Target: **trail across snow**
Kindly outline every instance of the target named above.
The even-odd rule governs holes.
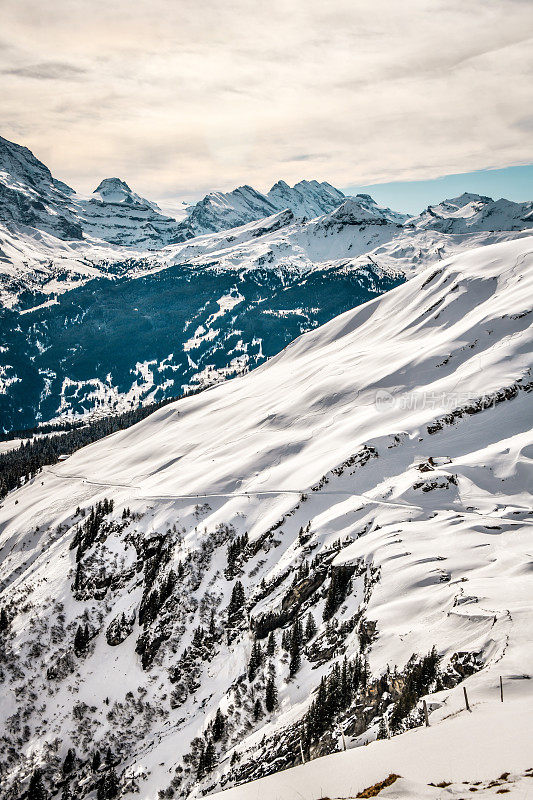
[[[224,493],[180,494],[168,494],[152,495],[138,494],[135,499],[149,502],[154,501],[177,500],[189,500],[213,498],[224,499],[239,497],[258,497],[273,495],[290,495],[301,496],[310,491],[310,486],[300,489],[273,489],[261,491],[251,491]],[[404,502],[395,502],[373,498],[365,494],[360,494],[347,490],[331,490],[323,489],[320,495],[343,496],[363,500],[371,504],[424,511],[422,506]],[[78,480],[96,486],[108,488],[126,488],[140,491],[141,487],[130,484],[126,485],[117,483],[100,482],[86,478],[82,475],[70,475],[60,474],[62,479]],[[511,525],[533,525],[533,521],[524,520],[518,521],[503,517],[490,515],[474,511],[467,511],[460,509],[461,516],[473,516],[493,521],[504,522]],[[458,512],[458,507],[440,507],[439,511]],[[44,467],[45,471],[57,476],[53,467]],[[530,508],[524,507],[524,511],[529,512]]]

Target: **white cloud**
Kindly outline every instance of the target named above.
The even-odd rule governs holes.
[[[532,161],[533,157],[529,120],[531,104],[533,3],[519,0],[371,0],[272,0],[267,4],[246,0],[82,0],[3,0],[0,55],[0,84],[3,100],[3,134],[30,147],[60,178],[87,192],[103,177],[117,174],[147,196],[174,193],[192,196],[212,188],[231,188],[242,181],[265,188],[280,177],[290,181],[314,177],[342,185],[424,177]]]

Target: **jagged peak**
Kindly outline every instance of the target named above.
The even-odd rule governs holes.
[[[446,203],[444,204],[455,205],[458,207],[462,207],[472,202],[484,202],[482,203],[494,202],[492,197],[488,196],[480,195],[476,193],[464,192],[462,194],[454,198],[448,198],[442,202]]]
[[[37,164],[49,173],[51,172],[46,165],[37,158],[31,150],[27,147],[11,141],[1,136],[0,137],[0,152],[5,153],[17,154],[27,161]]]
[[[117,205],[122,204],[152,209],[156,214],[161,214],[161,211],[155,202],[150,201],[134,192],[125,181],[117,177],[107,178],[102,180],[93,193],[95,200]]]
[[[273,185],[269,191],[268,194],[269,194],[278,190],[284,190],[282,191],[290,190],[290,188],[289,184],[285,181],[281,179],[274,183]]]
[[[94,194],[98,193],[102,195],[116,192],[132,194],[132,191],[126,182],[121,179],[116,177],[103,179],[94,191]]]
[[[53,188],[54,182],[51,172],[47,166],[37,158],[29,148],[10,141],[0,136],[0,172],[6,173],[12,180],[24,183],[35,189],[38,184],[46,184]]]
[[[386,220],[385,214],[378,208],[374,202],[370,203],[364,203],[355,197],[349,197],[338,208],[323,217],[324,221],[329,222],[337,222],[343,224],[360,224],[380,221],[381,222]]]

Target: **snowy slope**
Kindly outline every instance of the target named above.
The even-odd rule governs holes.
[[[428,684],[431,731],[408,734],[435,751],[456,724],[464,677],[475,712],[456,736],[473,737],[490,717],[507,730],[510,718],[490,715],[501,674],[525,736],[530,730],[532,638],[531,527],[531,298],[533,287],[533,238],[528,237],[456,255],[380,297],[297,339],[275,358],[249,374],[162,409],[134,427],[89,446],[9,495],[0,507],[2,607],[7,609],[10,629],[4,634],[6,687],[0,708],[8,734],[0,745],[8,782],[26,779],[32,764],[43,763],[47,785],[54,783],[68,746],[76,748],[80,797],[87,795],[97,779],[85,762],[96,747],[113,749],[122,784],[147,799],[173,784],[165,796],[194,796],[300,763],[299,739],[303,736],[308,759],[341,748],[340,723],[350,749],[375,738],[384,719],[394,720],[411,654],[438,650],[442,678]],[[407,750],[400,738],[384,744],[374,766],[365,756],[367,748],[336,758],[353,761],[365,782],[384,779],[385,762],[410,780],[487,780],[525,768],[519,748],[502,749],[492,772],[458,767],[449,773],[435,760],[428,771],[399,767]],[[308,741],[301,723],[321,681],[346,655],[349,665],[366,658],[372,676],[319,738]],[[282,634],[311,613],[318,628],[301,652],[301,665],[289,679],[289,656],[282,647]],[[75,534],[85,526],[89,508],[105,497],[115,500],[92,541]],[[87,623],[91,643],[74,654],[72,640],[80,622]],[[270,678],[277,685],[278,705],[272,713],[265,711],[265,687]],[[266,796],[293,795],[289,774],[286,783],[265,784]],[[232,617],[227,610],[238,578],[246,597]],[[257,637],[264,658],[250,680],[250,660]],[[218,708],[225,716],[224,732],[214,742],[212,725]],[[420,694],[413,712],[402,718],[398,730],[419,722]],[[262,632],[267,623],[274,629],[275,645],[268,656]],[[348,791],[340,779],[312,797]],[[209,742],[215,763],[202,767],[200,756]],[[314,781],[322,763],[314,762],[308,776]],[[329,623],[325,607],[337,603]]]
[[[399,777],[379,793],[379,797],[401,800],[445,800],[470,796],[474,792],[483,797],[498,798],[503,794],[510,800],[524,800],[530,797],[533,769],[528,766],[531,762],[532,702],[519,691],[514,691],[518,684],[510,682],[505,685],[504,703],[500,703],[498,686],[494,684],[491,698],[474,700],[470,715],[458,699],[453,712],[448,706],[446,718],[438,723],[433,713],[429,729],[421,727],[387,741],[372,742],[368,746],[331,755],[227,791],[217,796],[220,800],[269,800],[282,797],[286,800],[318,800],[322,797],[355,798],[359,792],[384,780],[391,774]]]

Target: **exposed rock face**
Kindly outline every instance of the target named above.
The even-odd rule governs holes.
[[[65,184],[54,180],[49,169],[36,158],[30,150],[0,137],[0,221],[10,226],[17,225],[39,229],[65,240],[78,240],[83,238],[81,225],[77,222],[72,200],[73,190]]]

